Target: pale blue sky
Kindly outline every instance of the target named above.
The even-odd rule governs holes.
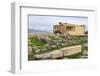
[[[86,29],[87,31],[88,22],[88,18],[86,17],[81,17],[67,16],[46,16],[40,15],[42,16],[36,15],[29,15],[29,29],[37,30],[46,31],[52,32],[53,30],[53,25],[58,24],[60,22],[68,23],[77,24],[85,24],[86,25]]]

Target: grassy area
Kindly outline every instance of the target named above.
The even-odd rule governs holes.
[[[46,44],[46,42],[42,42],[35,38],[32,38],[31,41],[32,41],[32,45],[38,46],[42,46]]]

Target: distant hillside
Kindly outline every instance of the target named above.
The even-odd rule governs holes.
[[[31,33],[52,33],[48,31],[37,30],[29,29],[28,32]]]

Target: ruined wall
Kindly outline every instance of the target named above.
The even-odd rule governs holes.
[[[65,33],[72,35],[84,35],[85,31],[85,25],[77,25],[65,23],[61,25],[57,25],[56,24],[57,28],[53,28],[54,32],[57,30],[58,30],[63,34],[67,34]],[[66,27],[69,26],[73,26],[74,28],[73,29],[75,30],[67,30]]]
[[[71,35],[84,35],[85,31],[85,27],[80,25],[81,26],[75,26],[75,27],[74,31],[69,31],[68,33]]]

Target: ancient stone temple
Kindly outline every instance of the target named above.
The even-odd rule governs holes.
[[[85,33],[85,25],[78,25],[74,24],[66,23],[59,22],[59,24],[55,25],[54,24],[53,31],[55,34],[58,33],[63,34],[76,35],[84,35]]]

